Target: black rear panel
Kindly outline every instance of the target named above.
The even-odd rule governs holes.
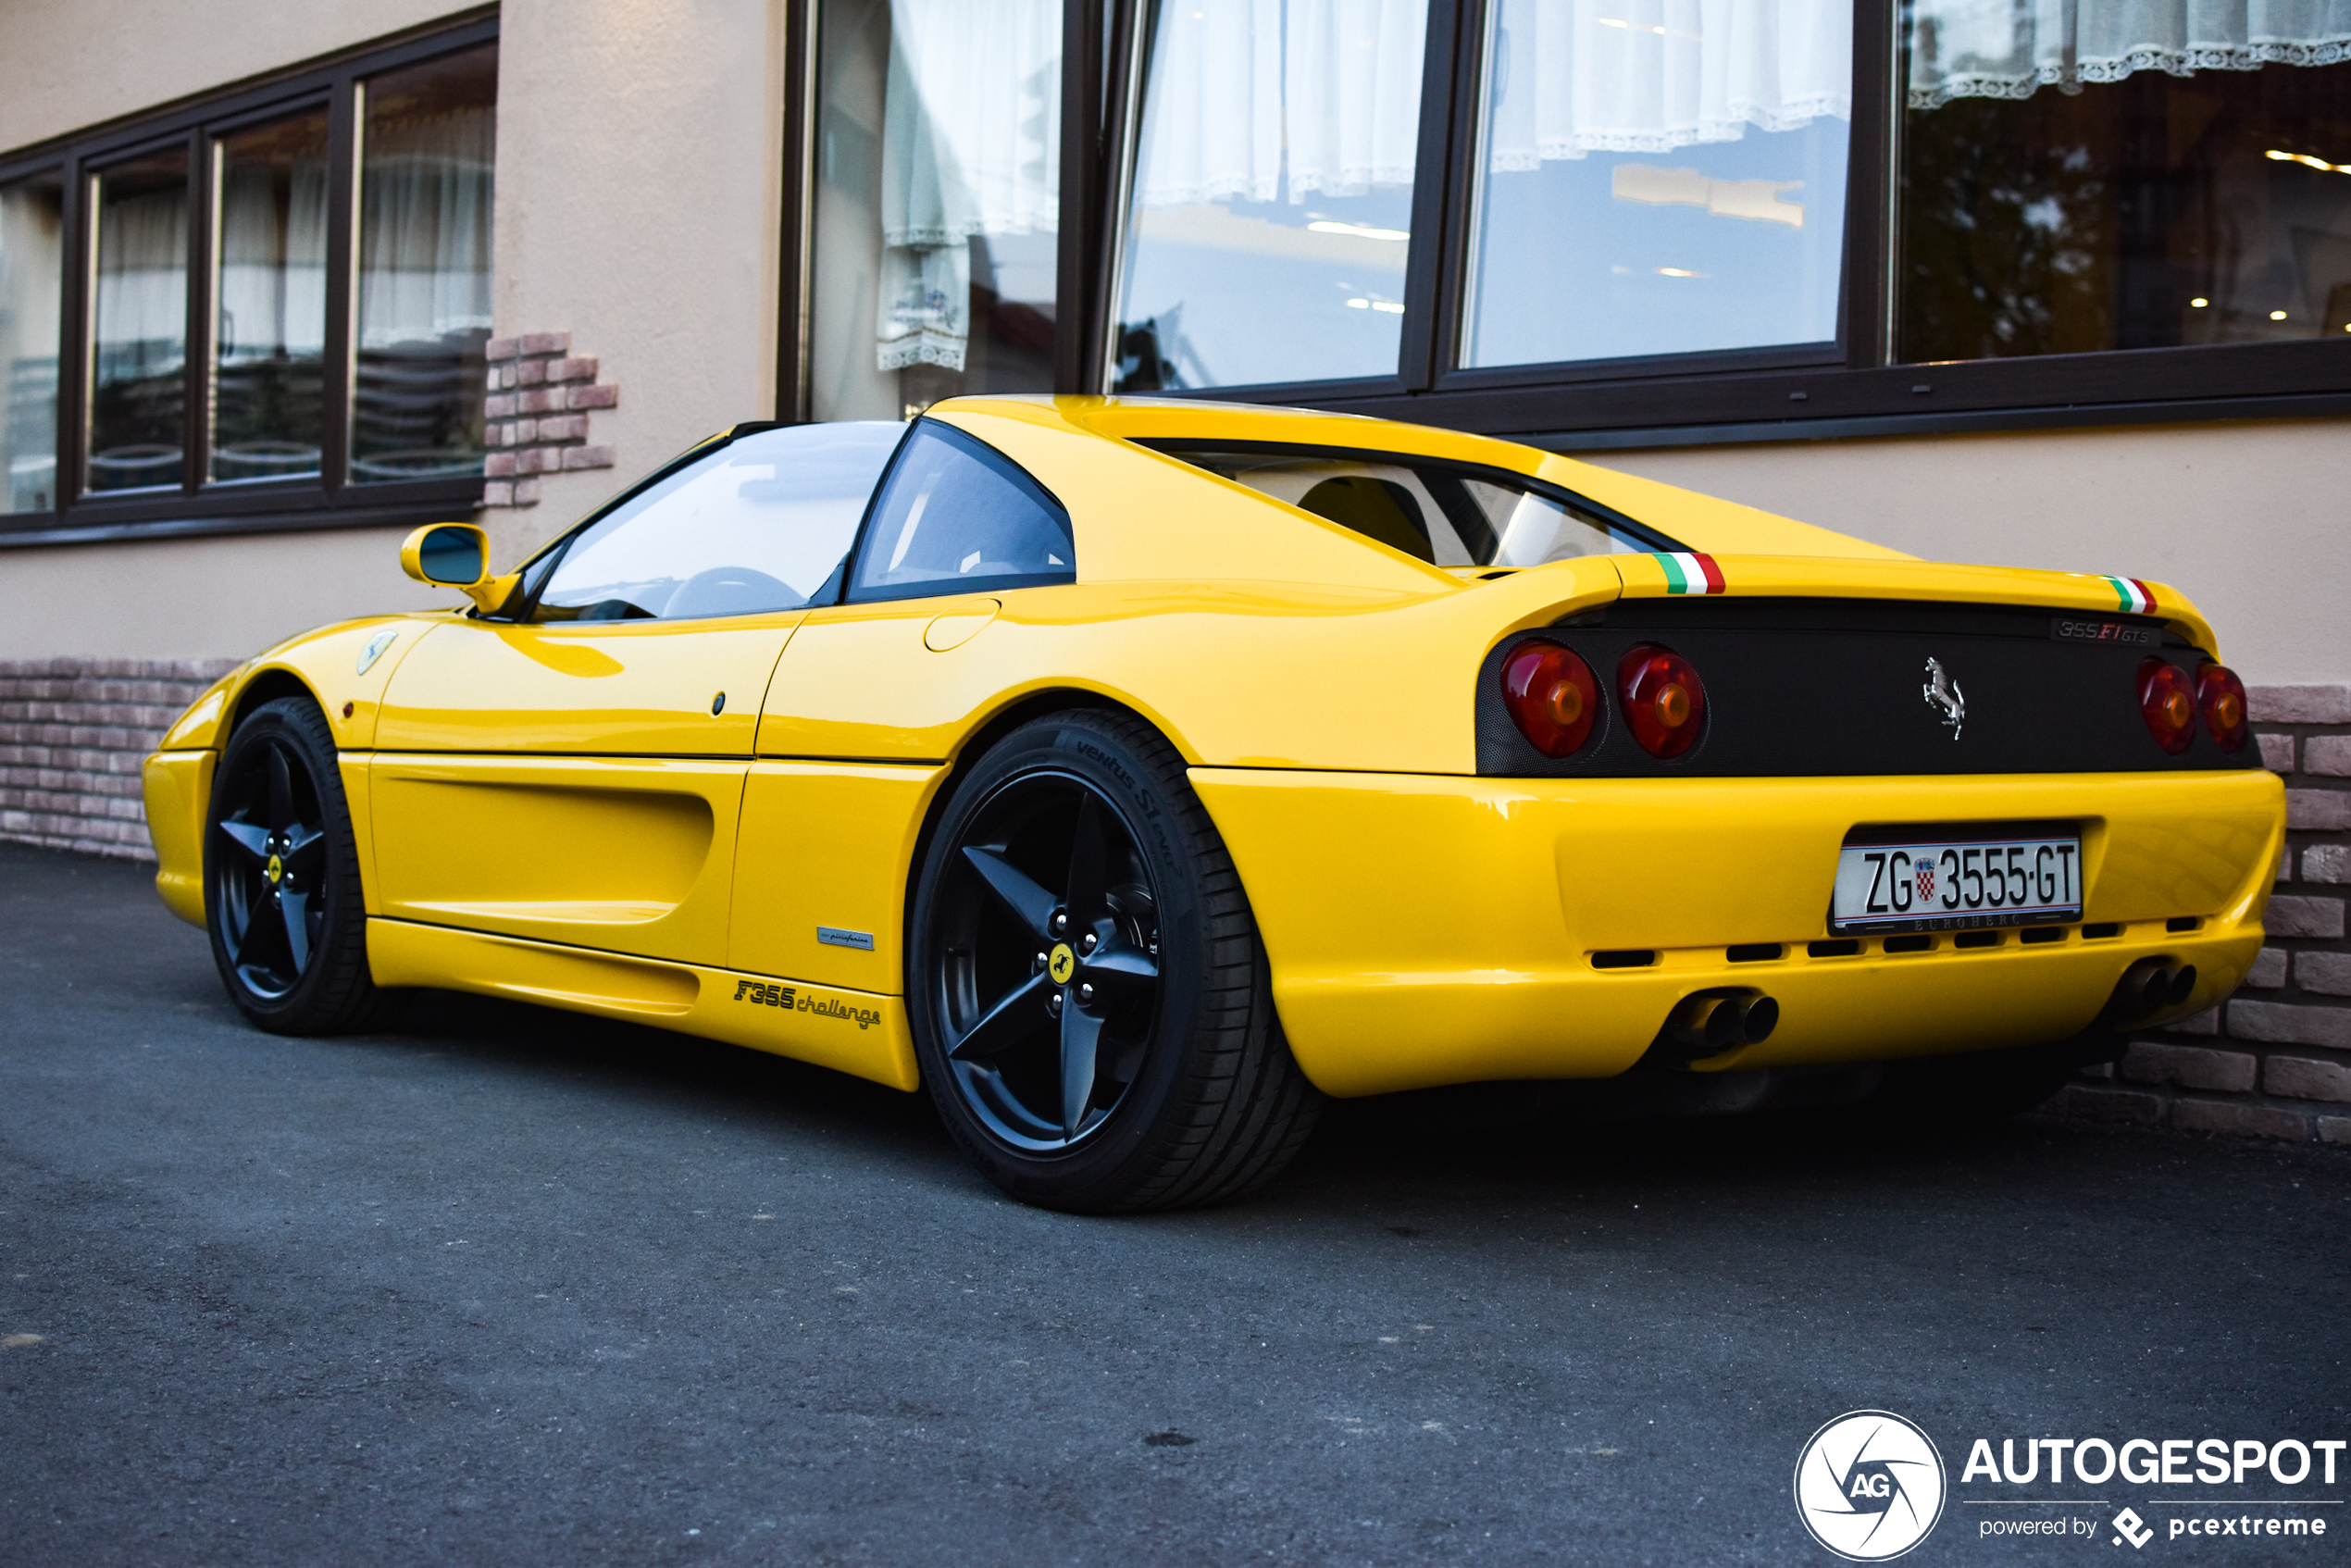
[[[1480,774],[1529,777],[1765,777],[2208,770],[2258,766],[2258,750],[2249,739],[2236,753],[2223,753],[2201,722],[2185,753],[2168,755],[2150,734],[2139,708],[2137,670],[2148,656],[2168,658],[2192,680],[2207,656],[2152,618],[2013,607],[1833,600],[1696,597],[1623,601],[1503,641],[1483,662],[1476,694],[1477,761]],[[1537,637],[1567,645],[1590,664],[1604,703],[1594,734],[1574,756],[1553,760],[1532,748],[1511,721],[1501,701],[1500,668],[1519,644]],[[1708,714],[1699,741],[1681,757],[1661,761],[1639,748],[1617,711],[1616,671],[1624,653],[1642,642],[1660,644],[1689,661],[1704,685]],[[1933,659],[1965,711],[1955,728],[1948,704],[1928,697]]]

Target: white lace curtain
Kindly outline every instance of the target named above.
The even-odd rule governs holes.
[[[1771,132],[1801,129],[1819,117],[1851,118],[1851,0],[1494,0],[1486,165],[1496,171],[1533,169],[1542,161],[1581,158],[1593,152],[1665,152],[1698,143],[1738,141],[1749,126]]]
[[[2351,60],[2351,0],[1913,0],[1910,10],[1909,107],[1926,110],[1960,97],[2025,98],[2045,85],[2077,92],[2080,84],[2118,81],[2138,71],[2158,70],[2183,78],[2201,70],[2249,70],[2269,64],[2320,66]]]
[[[93,332],[102,382],[177,368],[184,351],[187,316],[187,205],[182,183],[130,195],[116,195],[102,180],[97,241]]]
[[[324,349],[328,221],[326,168],[323,161],[297,164],[282,185],[268,167],[239,169],[232,161],[221,197],[218,355],[224,361],[318,356]]]
[[[491,242],[494,126],[491,111],[487,106],[370,125],[362,180],[358,329],[362,351],[421,342],[439,343],[450,334],[490,329],[491,321]]]
[[[960,371],[964,367],[970,327],[970,239],[1056,230],[1059,218],[1062,0],[890,0],[891,40],[885,103],[881,194],[883,243],[877,363],[885,371],[924,362]]]
[[[1231,199],[1302,202],[1311,192],[1335,196],[1361,194],[1374,185],[1408,185],[1413,175],[1426,31],[1426,0],[1163,0],[1157,10],[1137,175],[1137,200],[1147,208]]]

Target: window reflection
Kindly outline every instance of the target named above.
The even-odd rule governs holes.
[[[211,475],[216,481],[317,475],[323,412],[327,260],[328,123],[323,111],[225,138],[218,144],[218,264]]]
[[[485,349],[491,323],[491,237],[497,50],[485,46],[370,79],[364,86],[355,380],[350,479],[358,483],[477,474],[482,470]]]
[[[1478,181],[1462,363],[1498,366],[1625,357],[1831,341],[1836,336],[1850,110],[1852,8],[1848,0],[1489,0]]]
[[[1053,386],[1063,23],[1061,0],[826,0],[821,8],[810,392],[817,419],[904,418],[940,398],[964,392],[1046,391]]]
[[[106,169],[93,180],[96,218],[96,249],[92,318],[93,348],[86,489],[95,492],[178,485],[183,479],[188,245],[188,157],[177,149]]]
[[[1126,221],[1113,380],[1116,391],[1138,392],[1393,375],[1398,371],[1426,28],[1426,0],[1161,0],[1153,8],[1132,196]]]
[[[2351,23],[2337,7],[2198,7],[2101,0],[2020,15],[1978,0],[1922,0],[1908,11],[1908,91],[1902,134],[1898,354],[1908,360],[1943,360],[2196,344],[2343,338],[2351,329]]]
[[[62,268],[62,181],[53,174],[0,187],[0,466],[5,466],[6,492],[0,492],[0,507],[10,513],[48,511],[56,504],[56,400]]]

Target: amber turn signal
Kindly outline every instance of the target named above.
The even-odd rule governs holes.
[[[1521,644],[1505,660],[1501,673],[1502,700],[1515,725],[1536,749],[1549,757],[1567,757],[1586,742],[1599,714],[1598,683],[1586,662],[1571,650],[1552,641],[1535,640]]]
[[[2151,735],[2168,753],[2177,755],[2186,751],[2192,741],[2198,705],[2185,673],[2160,657],[2151,657],[2142,662],[2138,673],[2138,689],[2143,716]]]
[[[1617,687],[1620,704],[1637,742],[1651,754],[1664,759],[1683,754],[1695,743],[1703,728],[1706,699],[1703,685],[1688,662],[1669,650],[1651,644],[1640,644],[1629,651],[1619,664]]]
[[[2248,707],[2244,685],[2234,672],[2216,663],[2208,663],[2199,669],[2196,683],[2197,703],[2212,738],[2224,751],[2234,753],[2243,747],[2247,734]]]

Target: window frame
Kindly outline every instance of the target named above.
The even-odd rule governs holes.
[[[0,514],[0,548],[167,537],[396,525],[445,519],[453,508],[476,509],[484,492],[482,476],[355,484],[347,479],[355,385],[360,82],[388,71],[499,41],[498,13],[493,5],[242,84],[0,155],[0,183],[54,172],[62,181],[63,207],[56,498],[49,511]],[[209,480],[217,304],[218,146],[227,135],[321,108],[327,111],[329,174],[324,390],[319,474],[297,478],[222,481]],[[188,155],[189,266],[180,485],[118,493],[84,492],[93,367],[94,181],[104,170],[143,154],[177,148]]]
[[[1925,364],[1893,359],[1895,231],[1901,200],[1900,112],[1906,71],[1898,0],[1855,0],[1852,101],[1838,330],[1834,342],[1612,360],[1472,369],[1459,365],[1481,102],[1486,0],[1431,0],[1412,222],[1416,242],[1407,264],[1403,346],[1395,376],[1201,389],[1158,395],[1310,406],[1469,429],[1569,451],[2351,414],[2351,343],[2328,341],[2164,347]],[[1154,0],[1065,0],[1056,392],[1101,393],[1109,384],[1127,192],[1139,128],[1143,37]],[[778,417],[807,418],[805,351],[813,249],[815,0],[789,0],[786,178]]]

